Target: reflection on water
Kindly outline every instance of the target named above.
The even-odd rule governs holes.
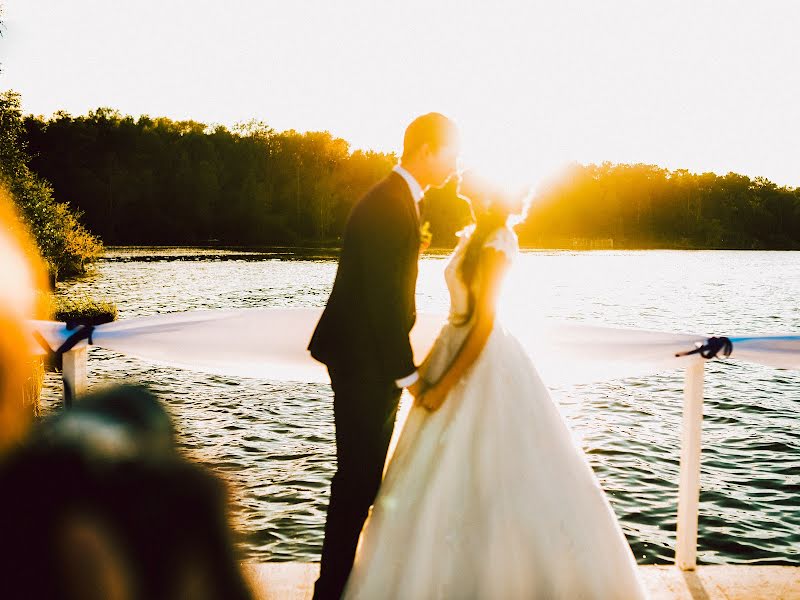
[[[245,534],[245,550],[250,560],[318,561],[330,480],[336,463],[330,389],[326,386],[233,379],[156,366],[96,348],[90,351],[89,385],[129,378],[148,384],[167,403],[178,424],[182,449],[211,464],[235,485],[238,523]],[[502,308],[506,324],[532,315],[620,326],[714,334],[800,332],[800,255],[789,252],[525,252],[511,271]],[[800,391],[800,374],[732,362],[707,367],[700,517],[699,554],[701,562],[764,562],[800,565]],[[554,390],[555,396],[609,497],[639,562],[671,562],[674,550],[682,392],[682,374],[670,374]],[[117,301],[120,318],[196,309],[324,305],[335,274],[335,252],[276,249],[258,251],[164,248],[112,248],[93,276],[58,286],[59,295],[82,291]],[[422,259],[417,296],[419,311],[446,311],[448,297],[442,277],[444,255]],[[45,402],[55,408],[59,381],[50,377]]]

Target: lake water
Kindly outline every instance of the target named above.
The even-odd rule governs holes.
[[[154,365],[93,347],[89,360],[89,386],[126,380],[148,384],[166,404],[178,425],[181,450],[209,464],[234,485],[236,505],[235,514],[247,560],[257,561],[318,561],[330,481],[336,464],[331,395],[329,386],[227,378]],[[511,271],[504,292],[504,310],[512,319],[533,315],[627,327],[714,334],[800,332],[800,252],[653,251],[568,252],[524,251]],[[707,365],[698,559],[703,563],[764,563],[800,565],[800,372],[782,371],[732,361]],[[674,553],[683,377],[679,372],[649,377],[554,389],[554,397],[602,483],[639,563],[672,562]],[[188,310],[257,307],[324,306],[335,274],[336,256],[289,252],[240,252],[190,249],[110,249],[91,276],[58,285],[58,295],[84,291],[117,302],[120,318]],[[446,311],[447,295],[442,276],[446,255],[428,255],[421,260],[417,299],[419,311]],[[59,380],[49,374],[43,399],[46,412],[58,408]]]

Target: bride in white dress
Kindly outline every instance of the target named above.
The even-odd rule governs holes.
[[[522,211],[522,201],[513,201],[470,174],[462,182],[460,192],[472,200],[478,225],[464,231],[444,273],[451,297],[451,314],[419,371],[430,386],[412,408],[387,466],[383,482],[361,536],[355,562],[343,597],[356,599],[505,599],[636,599],[645,597],[634,558],[611,508],[581,449],[575,446],[569,430],[522,345],[495,319],[495,304],[504,273],[518,252],[518,241],[507,223],[509,215]]]

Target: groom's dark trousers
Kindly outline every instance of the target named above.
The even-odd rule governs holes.
[[[334,393],[334,408],[337,450],[337,470],[332,480],[323,547],[320,578],[315,589],[315,598],[339,598],[351,569],[360,532],[380,486],[385,459],[392,433],[401,390],[391,381],[341,375],[331,368],[329,372]]]
[[[332,481],[319,578],[313,595],[317,599],[339,599],[351,570],[360,533],[379,486],[401,392],[394,381],[410,375],[415,369],[409,338],[416,317],[414,300],[420,239],[418,218],[413,199],[406,183],[399,174],[393,173],[372,188],[354,207],[346,225],[337,273],[332,292],[309,345],[312,356],[328,366],[333,391],[337,450],[337,470]]]

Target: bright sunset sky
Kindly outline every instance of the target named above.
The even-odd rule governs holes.
[[[185,0],[3,0],[5,28],[0,43],[0,88],[21,91],[25,111],[48,115],[61,108],[77,115],[102,105],[128,113],[228,124],[256,118],[277,129],[328,130],[359,147],[398,151],[405,125],[419,113],[437,110],[455,118],[464,132],[466,161],[487,166],[513,180],[537,180],[565,162],[649,162],[669,168],[764,175],[777,183],[800,187],[800,3],[793,0],[664,2],[466,2],[350,0],[305,1]]]

